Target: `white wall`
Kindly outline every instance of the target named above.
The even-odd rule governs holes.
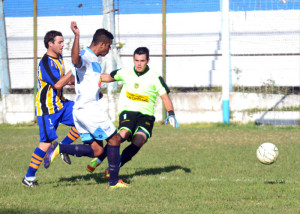
[[[245,56],[249,54],[271,54],[300,53],[300,10],[285,10],[283,11],[260,11],[230,12],[232,59],[232,69],[237,68],[242,71],[238,77],[233,70],[232,75],[233,84],[248,86],[260,86],[270,79],[275,81],[276,85],[287,86],[300,86],[300,56]],[[219,46],[221,27],[220,22],[221,18],[219,12],[203,13],[167,14],[167,55],[186,54],[220,54]],[[8,44],[9,64],[12,88],[32,88],[34,79],[33,74],[33,51],[33,18],[6,18],[6,25]],[[221,86],[222,80],[220,59],[216,56],[188,56],[184,57],[167,57],[167,84],[171,87]],[[162,19],[161,14],[140,15],[136,14],[133,15],[121,15],[116,18],[116,40],[126,44],[121,51],[121,55],[131,55],[138,46],[147,46],[150,50],[150,54],[155,55],[161,54],[161,40]],[[70,22],[73,20],[77,21],[81,32],[81,38],[80,42],[83,47],[89,45],[95,30],[102,27],[102,16],[73,16],[69,17],[38,17],[38,56],[42,57],[46,50],[43,43],[43,37],[48,30],[57,30],[63,33],[65,40],[65,48],[64,53],[67,70],[71,67],[70,58],[70,52],[73,35],[70,29]],[[151,68],[161,72],[162,65],[161,58],[152,56],[150,63]],[[122,61],[125,66],[132,66],[132,58],[123,56]],[[240,53],[244,56],[233,56]]]

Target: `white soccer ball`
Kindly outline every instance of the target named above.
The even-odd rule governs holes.
[[[262,144],[258,147],[256,154],[259,161],[264,164],[269,164],[267,165],[274,163],[278,157],[279,153],[279,151],[277,147],[272,143],[267,142]]]

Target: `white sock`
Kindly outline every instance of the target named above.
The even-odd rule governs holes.
[[[24,177],[27,179],[25,180],[32,181],[36,180],[36,177],[34,176],[32,177]]]

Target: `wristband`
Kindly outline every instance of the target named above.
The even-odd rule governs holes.
[[[171,115],[175,115],[174,111],[173,110],[169,110],[171,111],[168,111],[168,115],[171,116]]]

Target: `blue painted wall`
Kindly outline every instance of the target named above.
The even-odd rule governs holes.
[[[103,13],[102,0],[58,0],[44,1],[38,0],[38,16],[61,16],[84,15],[102,15]],[[300,2],[297,0],[287,0],[285,4],[280,0],[230,0],[230,7],[232,11],[242,11],[265,10],[300,10]],[[200,12],[213,12],[220,11],[220,0],[167,0],[167,13],[177,13]],[[162,0],[115,0],[115,8],[119,8],[119,14],[158,14],[162,12]],[[33,0],[5,0],[4,3],[5,17],[32,17],[33,15],[32,8],[33,10]]]

